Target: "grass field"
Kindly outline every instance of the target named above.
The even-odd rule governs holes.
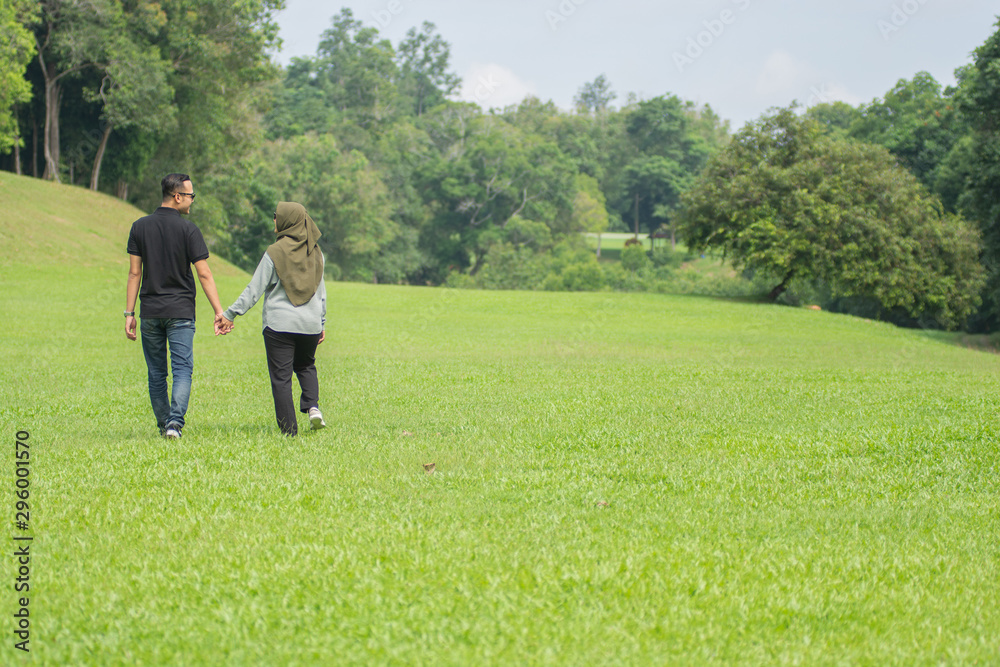
[[[628,240],[635,238],[633,233],[602,233],[599,240],[597,234],[585,233],[584,236],[589,246],[596,251],[600,242],[601,255],[600,260],[604,263],[615,263],[620,261],[621,251]],[[700,257],[694,257],[683,263],[683,267],[701,274],[718,275],[736,275],[731,266],[718,257],[701,255]],[[651,246],[648,234],[639,234],[638,238],[642,243],[644,249],[649,250]],[[670,248],[670,243],[669,239],[656,239],[656,248]],[[677,243],[674,249],[676,253],[687,254],[687,249],[683,244]]]
[[[619,261],[621,252],[624,247],[625,242],[636,237],[631,233],[620,233],[612,232],[599,235],[591,233],[584,234],[589,246],[596,251],[599,245],[601,252],[601,259],[605,261]],[[645,233],[637,235],[639,239],[643,244],[644,248],[648,250],[650,248],[649,235]]]
[[[206,300],[200,293],[194,389],[183,440],[173,444],[155,436],[140,346],[124,337],[125,239],[136,210],[86,191],[0,174],[3,310],[0,326],[0,427],[6,440],[2,497],[11,520],[0,566],[0,664],[89,665],[405,664],[424,665],[967,665],[1000,664],[999,357],[954,345],[956,339],[810,310],[669,295],[469,291],[330,283],[327,340],[319,349],[321,400],[329,429],[284,440],[274,423],[257,306],[229,337],[213,338]],[[30,656],[15,649],[15,536],[30,535]],[[30,431],[30,531],[15,529],[15,435]],[[249,276],[211,259],[226,306],[239,294]]]

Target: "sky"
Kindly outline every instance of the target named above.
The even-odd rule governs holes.
[[[711,107],[736,130],[775,106],[843,101],[855,106],[883,96],[899,81],[926,70],[943,86],[955,84],[954,69],[971,62],[971,52],[995,32],[1000,2],[977,0],[695,0],[356,0],[333,3],[286,0],[286,8],[276,15],[283,44],[277,60],[285,65],[294,57],[315,55],[320,36],[343,6],[366,25],[378,28],[381,36],[398,45],[408,30],[429,20],[451,47],[451,70],[464,80],[458,97],[491,108],[516,104],[529,94],[569,110],[580,87],[604,73],[618,97],[612,104],[621,106],[632,92],[641,100],[669,94]]]

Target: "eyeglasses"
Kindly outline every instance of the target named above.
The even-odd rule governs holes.
[[[195,193],[190,193],[178,192],[173,194],[177,195],[186,196],[190,196],[192,201],[195,199],[196,195]]]

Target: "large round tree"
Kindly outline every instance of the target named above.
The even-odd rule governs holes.
[[[968,149],[967,203],[970,209],[969,215],[976,218],[983,234],[983,260],[988,272],[988,284],[984,295],[987,303],[983,310],[983,324],[995,330],[1000,324],[1000,20],[997,20],[997,29],[973,54],[973,65],[956,71],[960,82],[959,107],[970,123],[973,133]]]
[[[679,224],[689,248],[722,250],[735,266],[775,276],[775,285],[768,296],[776,300],[793,279],[824,282],[834,297],[858,297],[876,301],[885,313],[901,309],[916,319],[933,319],[946,328],[956,328],[977,307],[983,279],[977,230],[958,216],[944,214],[938,201],[882,147],[825,136],[816,122],[786,107],[747,125],[724,150],[714,156],[692,189],[683,196]]]

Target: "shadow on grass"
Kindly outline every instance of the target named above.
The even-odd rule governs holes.
[[[993,354],[1000,354],[1000,333],[984,334],[972,334],[961,332],[950,332],[930,330],[923,330],[922,334],[929,339],[946,344],[953,345],[976,351]]]
[[[905,327],[882,320],[873,319],[869,321],[885,323],[903,329],[917,332],[927,339],[946,345],[961,347],[970,350],[992,354],[1000,354],[1000,332],[988,334],[973,334],[962,332],[953,332],[940,330]],[[722,302],[744,304],[778,305],[790,308],[809,308],[809,306],[795,305],[772,300],[766,294],[739,296],[730,296],[692,293],[682,294],[672,294],[672,296],[687,296],[710,299]],[[870,319],[847,313],[839,313],[835,311],[824,311],[831,313],[852,317],[862,320]]]
[[[705,294],[700,296],[703,298],[711,298],[719,301],[731,303],[748,304],[777,305],[788,305],[775,302],[765,294],[755,295],[731,296],[723,296],[717,295]],[[801,308],[798,306],[789,306],[787,307],[796,308]],[[695,294],[690,294],[693,296],[699,296]]]
[[[258,440],[272,437],[276,438],[281,435],[276,425],[259,423],[224,424],[207,422],[197,422],[193,424],[189,423],[182,429],[182,441],[201,440]],[[81,436],[124,441],[132,441],[167,442],[166,438],[159,434],[155,425],[147,425],[143,423],[133,423],[109,433],[107,428],[95,425],[93,429],[82,428]]]

